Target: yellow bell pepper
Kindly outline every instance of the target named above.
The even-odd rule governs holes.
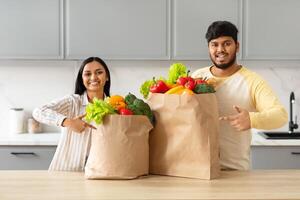
[[[177,86],[167,91],[165,94],[181,94],[185,88],[183,87],[185,86],[180,85],[178,86]]]
[[[167,86],[169,86],[167,87],[171,89],[178,86],[178,84],[174,83],[176,84],[172,84],[166,83]]]
[[[182,93],[182,94],[186,94],[193,95],[195,94],[192,90],[185,88]]]

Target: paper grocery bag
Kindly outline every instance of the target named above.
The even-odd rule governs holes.
[[[218,118],[218,110],[216,96],[212,93],[207,94],[198,94],[192,95],[186,94],[182,95],[172,94],[150,94],[147,101],[154,113],[156,121],[155,126],[150,135],[150,173],[154,174],[207,179],[215,178],[219,175],[220,169],[219,163]]]
[[[138,115],[122,116],[124,115],[106,115],[102,125],[96,126],[98,128],[92,131],[91,147],[88,159],[85,168],[85,177],[89,179],[132,179],[142,175],[148,174],[149,170],[149,131],[152,129],[152,125],[146,116]]]

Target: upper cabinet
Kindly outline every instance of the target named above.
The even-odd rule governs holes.
[[[213,21],[220,20],[228,20],[237,25],[240,31],[242,30],[240,24],[240,11],[241,5],[239,0],[228,0],[224,1],[216,0],[173,0],[173,15],[172,38],[172,59],[186,59],[188,60],[209,59],[207,42],[205,36],[208,27]]]
[[[209,56],[205,34],[209,25],[215,20],[228,20],[235,24],[239,30],[240,51],[239,58],[247,60],[261,60],[300,59],[300,45],[296,36],[300,33],[300,27],[299,23],[300,15],[298,11],[300,4],[300,0],[196,0],[25,0],[0,0],[0,59],[83,59],[90,56],[98,56],[105,59],[142,60],[208,60]]]
[[[298,36],[300,32],[300,26],[299,24],[300,14],[299,10],[300,6],[300,0],[246,0],[244,7],[244,59],[300,59],[300,48]]]
[[[58,0],[0,0],[0,25],[1,29],[0,34],[0,58],[7,59],[59,59],[63,58],[62,52],[61,31],[61,8],[62,2]]]
[[[169,46],[169,0],[77,0],[66,0],[66,58],[71,59],[82,59],[91,56],[99,56],[106,59],[170,59]]]

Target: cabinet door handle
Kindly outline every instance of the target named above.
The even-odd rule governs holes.
[[[17,155],[15,156],[20,155],[37,155],[33,152],[11,152],[12,155]]]
[[[300,155],[300,152],[291,152],[292,155]]]

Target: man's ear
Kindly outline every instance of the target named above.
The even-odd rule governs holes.
[[[237,40],[236,45],[237,49],[236,47],[236,53],[239,53],[240,48],[240,44]]]

